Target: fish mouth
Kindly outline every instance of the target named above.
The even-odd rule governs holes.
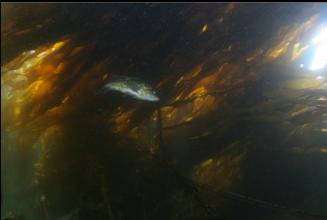
[[[154,101],[152,102],[159,101],[160,101],[159,97],[155,96],[149,96],[151,97],[147,97],[148,102],[149,101]]]

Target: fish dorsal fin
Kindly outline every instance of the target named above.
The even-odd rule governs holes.
[[[133,77],[125,75],[112,74],[109,78],[109,81],[113,80],[117,81],[115,80],[121,80],[130,81],[134,79]]]

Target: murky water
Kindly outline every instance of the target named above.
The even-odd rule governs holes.
[[[103,219],[241,219],[294,220],[327,219],[327,68],[327,3],[241,4],[232,3],[220,4],[149,4],[15,4],[3,3],[1,7],[1,198],[1,219],[44,220]]]

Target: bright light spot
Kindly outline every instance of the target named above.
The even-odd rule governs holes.
[[[300,68],[303,68],[304,66],[304,64],[300,64]]]
[[[321,76],[317,76],[316,79],[321,80],[319,79],[323,79],[325,78]]]
[[[312,42],[316,44],[322,42],[322,41],[326,42],[327,34],[327,28],[323,29],[315,38],[313,38]]]
[[[326,66],[327,62],[327,28],[326,26],[312,41],[312,42],[315,46],[315,51],[314,55],[313,60],[309,68],[311,70],[318,70],[322,69]]]
[[[45,55],[46,53],[47,52],[42,52],[38,54],[37,57],[41,57]]]
[[[327,101],[327,98],[322,96],[323,97],[321,97],[316,100],[321,101]]]

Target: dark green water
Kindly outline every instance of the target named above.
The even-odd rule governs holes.
[[[320,49],[326,47],[326,35],[321,35],[327,24],[327,5],[323,3],[206,4],[202,3],[136,4],[35,4],[18,4],[2,3],[1,8],[1,183],[1,219],[48,220],[97,219],[101,220],[146,219],[150,220],[197,219],[236,219],[293,220],[327,219],[327,95],[326,67],[318,68],[316,62],[327,62]],[[113,74],[134,77],[152,87],[160,98],[160,102],[148,102],[117,91],[98,93]],[[318,43],[312,43],[317,35],[322,36]]]

